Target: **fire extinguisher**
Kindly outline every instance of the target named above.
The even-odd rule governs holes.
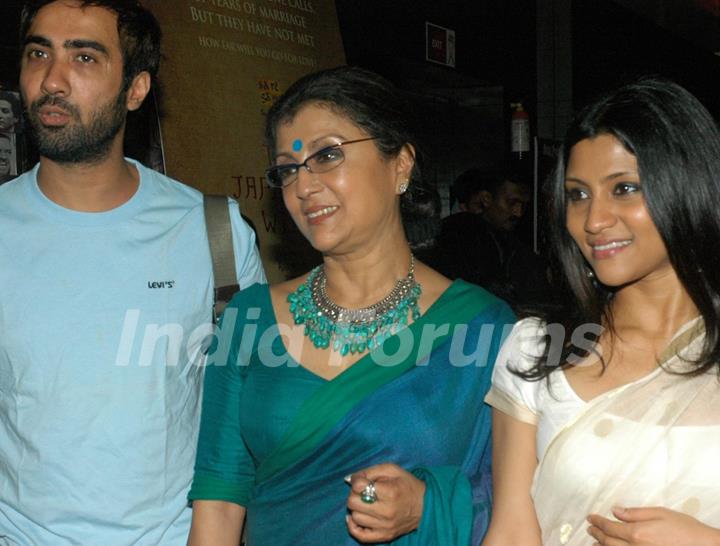
[[[529,153],[530,149],[530,138],[529,117],[528,113],[524,110],[522,103],[510,103],[513,110],[511,118],[511,151],[517,159],[523,159],[523,155]]]

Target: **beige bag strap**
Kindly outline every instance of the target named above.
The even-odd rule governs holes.
[[[233,243],[232,229],[229,211],[229,203],[226,195],[204,195],[204,212],[209,244],[213,267],[214,287],[214,296],[213,319],[215,323],[227,304],[240,287],[237,282],[237,276]]]

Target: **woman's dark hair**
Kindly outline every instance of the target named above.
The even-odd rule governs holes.
[[[301,108],[310,103],[319,103],[348,118],[370,136],[375,138],[375,145],[387,157],[395,157],[406,144],[411,144],[419,156],[418,145],[413,127],[413,117],[408,105],[408,101],[394,85],[376,73],[358,67],[342,66],[313,73],[305,76],[293,83],[273,105],[267,114],[265,137],[272,161],[276,155],[276,139],[279,126],[292,120]],[[416,182],[420,176],[417,156],[413,172],[413,178]]]
[[[676,83],[657,77],[644,77],[606,94],[580,111],[569,126],[559,153],[555,170],[548,183],[550,241],[557,261],[575,301],[556,316],[546,316],[547,324],[558,323],[564,327],[566,338],[584,324],[601,324],[614,332],[609,303],[614,296],[614,289],[601,284],[591,274],[589,266],[566,229],[565,173],[571,149],[579,141],[605,134],[613,135],[636,157],[643,193],[649,213],[666,247],[671,264],[704,320],[706,335],[704,349],[696,361],[693,373],[701,373],[720,363],[720,254],[716,250],[720,242],[720,134],[712,116],[694,96]],[[529,372],[520,374],[527,379],[540,380],[568,362],[569,357],[584,357],[589,353],[566,341],[558,358],[549,358],[553,354],[548,337],[543,355]],[[597,335],[589,341],[597,342]]]
[[[123,89],[127,91],[135,76],[146,70],[155,81],[161,58],[161,45],[162,33],[156,18],[136,0],[82,0],[78,3],[81,8],[90,7],[100,7],[117,14],[117,27],[123,58]],[[20,29],[20,40],[23,47],[27,38],[27,34],[38,11],[43,7],[57,0],[30,0],[25,3],[21,14]]]

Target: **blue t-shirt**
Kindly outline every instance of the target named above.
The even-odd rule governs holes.
[[[191,516],[186,501],[194,462],[202,380],[202,350],[211,327],[213,277],[200,192],[133,162],[140,174],[139,189],[127,203],[104,213],[85,213],[65,209],[46,198],[37,185],[37,168],[0,187],[0,545],[142,545],[185,546]],[[239,286],[265,281],[253,234],[233,205],[231,211]]]

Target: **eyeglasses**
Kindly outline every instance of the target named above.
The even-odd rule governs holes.
[[[345,160],[345,155],[341,147],[347,145],[371,140],[375,140],[376,136],[366,138],[341,142],[321,149],[307,157],[302,163],[291,163],[278,165],[268,168],[265,172],[266,181],[269,186],[275,188],[281,188],[289,185],[298,179],[299,168],[304,167],[308,172],[315,173],[325,173],[339,166]]]

